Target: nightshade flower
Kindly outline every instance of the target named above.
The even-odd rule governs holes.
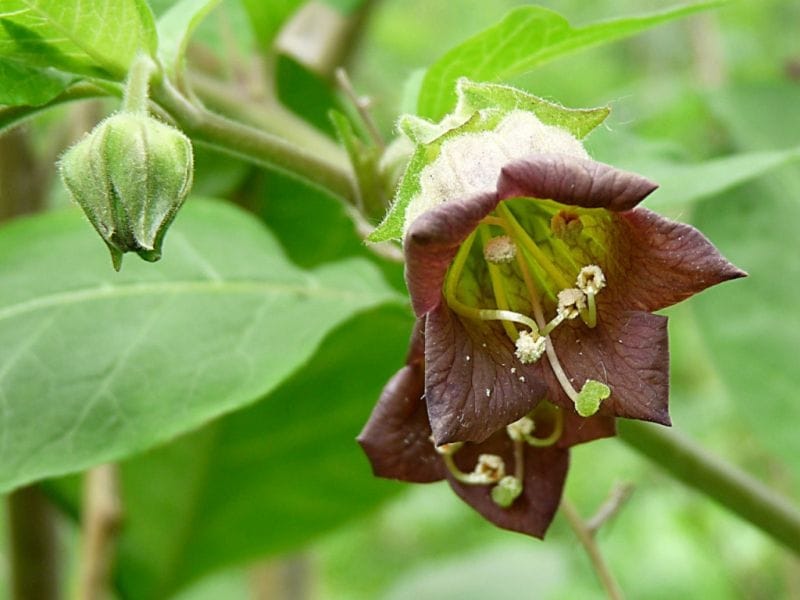
[[[411,119],[404,127],[417,144],[395,205],[382,228],[400,223],[406,260],[406,281],[419,323],[408,365],[390,381],[360,439],[378,475],[410,480],[447,477],[460,495],[498,525],[541,535],[558,503],[567,461],[565,449],[574,443],[613,434],[613,417],[641,419],[668,425],[668,355],[666,317],[651,314],[718,283],[745,275],[726,260],[699,231],[636,206],[658,186],[645,178],[590,159],[574,133],[587,134],[607,113],[569,111],[510,88],[460,81],[458,109],[438,125]],[[475,452],[519,457],[516,477],[520,499],[503,508],[496,482],[469,482],[458,475],[468,462],[486,468]],[[549,446],[519,446],[518,433],[540,417],[544,406],[562,422]],[[500,105],[500,110],[479,105],[488,99]],[[539,516],[513,517],[520,508]],[[397,465],[386,455],[397,451]],[[448,456],[453,443],[459,452]]]
[[[481,443],[434,445],[424,398],[424,321],[419,319],[413,333],[406,365],[392,377],[383,390],[379,401],[358,440],[369,457],[376,475],[416,483],[428,483],[446,479],[457,494],[486,518],[498,526],[542,538],[558,507],[568,467],[570,446],[614,434],[613,418],[599,415],[584,418],[543,401],[529,415],[496,432]]]

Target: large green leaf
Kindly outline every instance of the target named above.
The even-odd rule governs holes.
[[[4,0],[0,6],[0,55],[34,67],[54,67],[68,72],[123,79],[134,57],[139,51],[155,56],[157,40],[152,13],[144,0],[9,0]]]
[[[37,106],[47,103],[60,94],[70,83],[70,77],[57,71],[30,67],[10,60],[0,59],[0,105],[14,106],[19,105],[28,105]]]
[[[573,27],[559,13],[537,6],[526,6],[511,10],[504,19],[446,53],[429,68],[424,78],[418,101],[418,114],[437,121],[455,106],[455,83],[459,77],[465,76],[476,81],[500,81],[518,75],[559,57],[590,47],[633,35],[646,29],[719,4],[719,1],[707,1],[677,7],[648,15],[610,20],[580,27]]]
[[[362,310],[399,299],[372,265],[357,259],[329,264],[309,273],[289,263],[272,237],[254,219],[224,204],[193,200],[182,212],[167,239],[164,259],[157,266],[131,261],[119,275],[109,269],[98,240],[75,211],[24,219],[0,230],[0,422],[0,491],[43,477],[75,471],[98,462],[117,459],[146,448],[255,400],[276,386],[312,355],[316,346],[332,327]]]
[[[278,390],[248,409],[233,413],[178,441],[123,463],[121,470],[126,509],[126,527],[122,534],[117,581],[126,598],[163,598],[194,579],[229,564],[282,553],[306,543],[344,521],[360,515],[401,487],[373,478],[367,461],[354,441],[387,379],[402,364],[412,323],[410,311],[385,308],[350,320],[325,339],[316,355]]]

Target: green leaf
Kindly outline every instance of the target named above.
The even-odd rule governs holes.
[[[159,45],[158,52],[159,57],[168,75],[175,80],[181,80],[186,50],[190,37],[197,26],[221,0],[181,0],[168,9],[158,20],[157,25]]]
[[[274,240],[254,219],[224,204],[190,199],[167,238],[165,257],[159,265],[131,264],[119,275],[110,270],[96,238],[76,211],[39,216],[10,224],[0,232],[0,347],[4,348],[0,375],[0,491],[44,477],[75,471],[96,463],[118,459],[168,439],[265,395],[309,358],[329,330],[360,311],[383,303],[400,301],[372,265],[357,259],[328,264],[312,272],[302,271],[287,260]]]
[[[155,57],[157,40],[152,13],[144,0],[106,0],[99,2],[92,0],[4,0],[0,14],[0,54],[32,67],[53,67],[69,72],[85,75],[124,79],[130,64],[138,52],[143,51]]]
[[[408,310],[385,307],[347,321],[325,338],[314,357],[277,390],[248,409],[232,413],[181,439],[121,464],[126,516],[121,538],[116,580],[125,598],[165,598],[197,578],[227,565],[284,553],[305,544],[346,520],[359,516],[402,487],[373,477],[368,463],[354,439],[365,422],[384,384],[402,363],[413,321]],[[78,498],[73,497],[70,504],[77,506]]]
[[[610,20],[581,27],[573,27],[560,14],[538,6],[526,6],[512,10],[497,24],[474,36],[448,52],[429,68],[424,79],[418,102],[418,114],[436,121],[450,112],[455,104],[455,83],[459,77],[465,76],[477,81],[501,81],[523,73],[557,58],[587,48],[630,36],[649,28],[724,3],[712,0],[677,7],[648,15]]]
[[[67,102],[82,99],[102,97],[108,95],[108,91],[83,80],[70,86],[43,104],[37,105],[25,104],[4,106],[0,106],[0,134],[23,121],[30,118],[43,111]],[[31,93],[35,95],[36,91]]]
[[[71,82],[71,77],[54,70],[34,68],[5,59],[0,59],[0,105],[27,105],[38,106],[47,103],[60,94]]]

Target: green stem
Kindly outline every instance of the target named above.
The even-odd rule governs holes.
[[[590,558],[593,567],[607,595],[610,600],[622,600],[623,596],[622,592],[597,545],[594,537],[577,510],[571,502],[563,497],[561,505],[562,512]]]
[[[164,79],[152,92],[153,99],[170,113],[178,126],[194,140],[258,165],[279,170],[313,185],[350,203],[354,201],[352,172],[349,166],[332,162],[324,158],[311,146],[300,147],[272,134],[229,119],[193,104]]]
[[[232,89],[230,84],[193,72],[190,80],[192,89],[207,107],[227,116],[256,127],[301,147],[313,148],[316,155],[346,170],[349,166],[347,154],[337,143],[271,97],[264,98],[257,103],[243,99],[244,93],[237,93],[236,88]]]
[[[800,510],[748,474],[710,454],[694,442],[674,431],[658,426],[637,421],[618,420],[618,435],[627,444],[655,462],[677,479],[714,499],[727,508],[771,536],[794,552],[800,555]]]
[[[124,111],[138,113],[146,114],[148,103],[148,95],[150,80],[155,68],[153,61],[147,55],[141,54],[133,61],[126,82],[122,107]]]

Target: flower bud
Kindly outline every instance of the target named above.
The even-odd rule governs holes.
[[[115,270],[120,270],[123,253],[133,251],[146,261],[154,262],[160,258],[163,237],[188,193],[192,182],[193,160],[190,140],[178,130],[142,113],[122,112],[111,116],[96,126],[94,130],[67,151],[60,161],[60,174],[73,199],[80,205],[89,220],[108,246]]]

